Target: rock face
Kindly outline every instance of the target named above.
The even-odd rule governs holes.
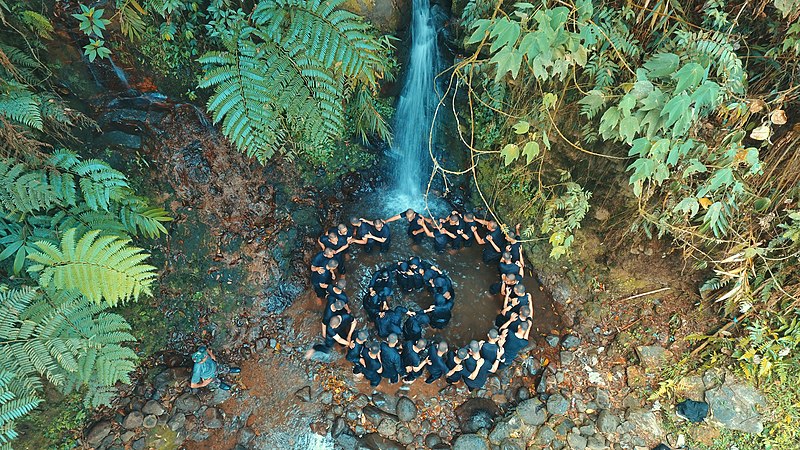
[[[458,437],[455,441],[453,445],[453,450],[488,450],[491,448],[489,444],[486,439],[476,434],[463,434]]]
[[[379,30],[383,32],[397,34],[406,27],[410,20],[411,6],[411,0],[348,0],[341,6],[345,9],[364,17],[370,22]]]
[[[417,408],[414,402],[410,398],[403,396],[398,401],[396,408],[397,416],[401,422],[409,422],[415,419],[417,415]]]
[[[217,428],[221,428],[223,425],[223,417],[220,411],[216,408],[211,407],[205,410],[203,414],[203,422],[207,428],[213,429]]]
[[[765,407],[766,401],[763,395],[754,388],[743,384],[726,383],[718,387],[707,391],[705,395],[713,414],[712,421],[726,428],[753,434],[760,434],[763,430],[763,417],[758,409]]]

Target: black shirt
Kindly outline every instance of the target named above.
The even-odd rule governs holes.
[[[431,363],[428,365],[428,369],[431,375],[436,376],[440,376],[447,373],[449,371],[448,367],[446,363],[447,353],[443,356],[439,356],[437,349],[437,345],[434,343],[429,347],[428,352],[428,357]]]
[[[502,251],[505,245],[505,236],[501,228],[498,226],[495,230],[490,232],[486,237],[487,242],[484,246],[484,252],[490,255],[496,256],[502,254],[496,250],[488,241],[492,242]]]
[[[426,350],[424,348],[418,352],[415,351],[413,347],[414,341],[405,341],[403,348],[403,352],[401,358],[404,367],[409,366],[415,367],[419,366],[424,359]]]
[[[324,256],[324,251],[320,251],[312,258],[311,263],[312,266],[317,267],[325,268],[327,264],[332,258],[328,258]]]
[[[381,348],[381,358],[383,366],[383,376],[387,378],[392,378],[396,375],[403,373],[403,368],[400,355],[396,348],[389,346],[385,341],[380,344]]]
[[[402,323],[402,317],[397,311],[393,310],[387,310],[383,318],[379,316],[375,318],[375,323],[379,336],[386,336],[391,333],[390,329],[392,325],[397,325],[395,326],[400,327]]]
[[[429,325],[430,320],[426,313],[419,311],[413,316],[408,317],[403,325],[403,334],[406,339],[418,339],[422,336],[423,326]]]
[[[514,263],[510,263],[500,262],[498,267],[500,274],[506,275],[511,274],[519,275],[521,272],[521,267]]]
[[[499,347],[496,343],[484,342],[482,346],[480,351],[481,357],[485,360],[485,364],[491,365],[496,361]]]
[[[370,227],[371,234],[375,237],[382,238],[386,238],[388,242],[390,235],[390,229],[388,225],[384,225],[381,229],[382,230],[376,230],[378,229],[374,227]]]
[[[515,333],[509,333],[503,346],[504,352],[504,359],[506,364],[510,364],[517,356],[520,351],[528,345],[528,340],[526,339],[518,338]]]
[[[351,362],[355,363],[359,363],[359,360],[365,348],[365,343],[360,343],[354,340],[354,346],[351,348],[349,348],[346,354],[346,359]]]
[[[311,279],[311,283],[315,285],[326,284],[330,285],[333,280],[333,276],[330,270],[324,270],[323,274],[315,271],[312,271],[310,279]]]
[[[336,328],[330,327],[330,321],[324,322],[326,325],[326,336],[331,339],[337,335],[345,339],[348,333],[351,326],[353,319],[350,315],[346,313],[336,314],[342,316],[342,321],[340,325]]]

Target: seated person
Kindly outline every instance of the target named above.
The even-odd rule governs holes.
[[[427,314],[422,310],[417,311],[407,311],[408,316],[403,324],[402,328],[404,340],[409,341],[415,341],[422,338],[423,329],[430,324],[430,320]]]
[[[503,353],[501,362],[499,368],[504,368],[512,364],[521,350],[525,348],[529,343],[529,334],[532,327],[529,321],[525,321],[520,324],[514,332],[511,332],[507,329],[503,330],[500,342],[503,349]]]
[[[404,375],[404,369],[398,349],[399,343],[398,335],[393,333],[388,335],[386,342],[381,343],[380,348],[380,356],[383,368],[382,377],[388,379],[390,384],[394,384],[398,382],[400,376]]]
[[[429,376],[426,378],[425,382],[429,384],[440,378],[448,373],[449,369],[446,362],[448,351],[448,345],[446,341],[442,341],[437,344],[433,342],[428,349],[427,368]]]
[[[230,368],[218,364],[215,356],[211,350],[204,346],[200,346],[196,352],[192,354],[192,359],[194,363],[190,385],[191,388],[198,388],[208,386],[215,387],[226,391],[231,389],[231,385],[221,380],[219,376],[228,373],[235,374],[240,373],[240,369],[236,367]]]
[[[407,310],[401,306],[397,306],[396,308],[384,311],[380,311],[377,316],[375,322],[377,333],[381,338],[385,338],[392,334],[402,335],[402,322],[403,318],[406,314]]]
[[[404,383],[410,383],[423,374],[424,368],[427,364],[427,341],[421,338],[417,340],[409,340],[404,343],[401,358],[405,371]]]
[[[350,342],[357,323],[355,319],[347,313],[332,315],[327,323],[322,323],[322,335],[324,339],[324,347],[317,350],[327,352],[337,343],[347,348]]]
[[[381,349],[380,344],[373,340],[364,350],[361,355],[360,364],[362,368],[362,372],[367,380],[369,380],[372,387],[375,387],[379,385],[382,379],[381,373],[382,375]]]

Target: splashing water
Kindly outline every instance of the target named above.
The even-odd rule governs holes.
[[[429,140],[433,127],[433,115],[438,100],[434,88],[434,79],[439,61],[436,30],[431,15],[429,0],[413,0],[411,29],[412,33],[412,42],[406,79],[397,106],[395,121],[395,136],[392,152],[396,158],[394,170],[394,189],[388,195],[387,201],[396,211],[411,207],[419,210],[424,209],[425,200],[423,196],[430,176],[431,159],[429,153]]]

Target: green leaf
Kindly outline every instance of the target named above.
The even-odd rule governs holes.
[[[672,75],[680,64],[680,57],[672,53],[657,53],[648,59],[643,66],[648,72],[650,79]]]
[[[535,141],[528,141],[523,148],[523,153],[526,157],[526,163],[529,164],[538,156],[540,152],[540,148],[539,144]]]
[[[466,45],[477,43],[481,41],[484,37],[487,31],[492,24],[491,20],[485,19],[480,19],[473,22],[470,26],[475,28],[475,30],[469,38],[465,42]]]
[[[656,162],[648,158],[639,158],[630,165],[626,170],[634,169],[634,173],[630,176],[629,183],[633,184],[638,181],[644,180],[651,177],[655,170]]]
[[[670,127],[683,117],[686,117],[689,113],[689,105],[692,103],[690,98],[686,93],[682,93],[677,96],[669,100],[661,111],[661,116],[667,116],[667,119],[664,125],[666,127]]]
[[[530,128],[530,126],[529,122],[525,121],[521,121],[512,126],[513,130],[516,134],[520,135],[524,134],[528,132]]]
[[[631,148],[628,153],[629,156],[633,156],[637,155],[641,157],[645,157],[649,155],[651,146],[651,140],[644,138],[638,138],[633,141]]]
[[[503,48],[514,45],[519,37],[520,33],[520,27],[518,23],[507,18],[503,17],[495,22],[490,34],[490,37],[495,39],[490,49],[490,53],[494,53]]]
[[[685,65],[676,73],[672,75],[672,78],[678,82],[675,89],[675,93],[679,93],[685,90],[695,89],[707,76],[707,70],[700,64],[692,62]]]
[[[695,216],[699,210],[699,203],[695,197],[686,197],[679,202],[672,210],[676,212],[681,212],[689,214],[690,218]]]
[[[505,145],[501,151],[501,155],[504,159],[505,166],[509,165],[515,160],[519,157],[520,152],[519,147],[515,144],[510,143]]]
[[[13,271],[16,275],[20,274],[23,268],[26,259],[27,253],[24,246],[17,250],[13,266]]]
[[[634,116],[629,116],[622,119],[620,123],[620,136],[628,143],[632,142],[636,134],[639,130],[639,123],[638,119]]]
[[[512,74],[512,78],[516,79],[522,62],[522,55],[518,50],[506,48],[494,55],[494,56],[489,62],[497,65],[496,72],[495,81],[498,82],[510,71]]]
[[[5,260],[17,251],[24,244],[24,240],[17,240],[8,245],[0,254],[0,261]]]
[[[547,93],[544,93],[542,99],[543,107],[546,109],[550,109],[556,104],[557,100],[557,95],[549,92],[545,92]]]
[[[656,141],[653,145],[650,151],[649,156],[654,159],[658,161],[663,160],[665,156],[670,151],[671,141],[668,139],[663,138]]]
[[[600,124],[599,129],[600,133],[605,136],[609,132],[615,129],[619,123],[620,115],[618,108],[613,106],[606,110],[600,120]]]
[[[704,173],[707,171],[707,167],[703,163],[698,160],[693,158],[688,161],[688,165],[681,177],[685,178],[692,175],[696,173]]]

